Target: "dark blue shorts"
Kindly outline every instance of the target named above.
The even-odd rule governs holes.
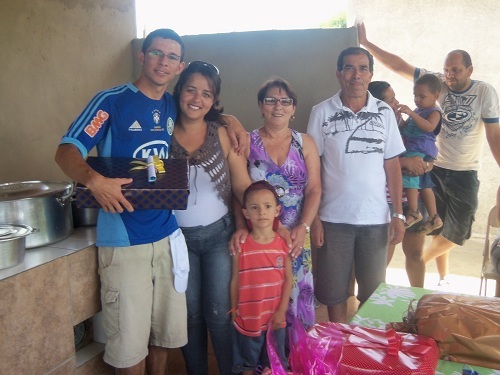
[[[450,241],[458,245],[463,245],[466,240],[470,238],[472,225],[475,219],[475,213],[478,207],[478,201],[479,181],[477,177],[477,171],[454,171],[438,167],[434,167],[430,173],[435,186],[433,190],[436,197],[436,201],[437,211],[444,223],[443,227],[431,233],[431,235],[440,234]]]

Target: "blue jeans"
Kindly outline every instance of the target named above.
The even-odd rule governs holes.
[[[232,268],[232,260],[229,250],[229,242],[234,230],[234,223],[230,213],[219,220],[207,226],[181,228],[185,236],[189,254],[190,270],[186,294],[188,317],[188,344],[181,348],[186,364],[188,375],[199,375],[208,374],[208,341],[207,328],[210,334],[210,338],[218,364],[220,375],[231,374],[232,362],[231,318],[227,313],[230,309],[230,283]]]
[[[262,332],[260,336],[256,337],[245,336],[241,333],[233,326],[232,328],[233,336],[233,353],[234,359],[233,374],[239,374],[244,371],[255,370],[259,364],[263,367],[271,367],[267,349],[267,331]],[[273,331],[276,341],[277,346],[275,349],[280,358],[283,365],[286,369],[288,366],[288,362],[285,353],[285,342],[287,338],[286,327]]]

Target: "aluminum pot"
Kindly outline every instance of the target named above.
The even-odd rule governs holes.
[[[73,190],[73,184],[68,182],[29,181],[0,184],[0,223],[8,223],[26,225],[39,230],[26,238],[26,248],[39,247],[59,241],[69,236],[73,231],[73,223],[71,201]]]
[[[5,224],[0,224],[0,269],[12,267],[20,263],[24,260],[25,253],[26,237],[36,231],[29,226],[25,225]]]
[[[82,208],[78,207],[76,202],[76,198],[72,197],[72,211],[74,227],[77,228],[79,227],[96,226],[99,210],[99,208]]]

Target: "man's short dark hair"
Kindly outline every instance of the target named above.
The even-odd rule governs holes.
[[[463,63],[466,68],[472,66],[472,62],[469,53],[464,50],[457,49],[457,50],[450,51],[448,55],[450,55],[456,53],[461,55],[462,57]]]
[[[142,46],[141,52],[146,53],[152,43],[153,39],[159,37],[159,38],[168,39],[172,40],[180,44],[181,48],[181,61],[185,60],[184,59],[185,47],[184,43],[181,38],[176,32],[171,29],[157,29],[148,34],[145,39]]]
[[[350,47],[348,48],[343,50],[340,54],[338,58],[337,65],[337,69],[338,71],[342,71],[344,66],[344,59],[346,56],[353,55],[365,54],[367,57],[369,61],[369,71],[373,73],[374,62],[373,55],[365,49],[361,47]]]

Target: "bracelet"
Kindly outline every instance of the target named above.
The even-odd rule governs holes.
[[[426,160],[426,167],[425,172],[428,172],[429,168],[429,164]]]
[[[305,227],[306,231],[306,233],[310,233],[310,226],[308,225],[304,222],[300,223]]]
[[[231,314],[239,312],[238,311],[238,310],[237,308],[234,308],[230,309],[227,313],[227,314]]]

